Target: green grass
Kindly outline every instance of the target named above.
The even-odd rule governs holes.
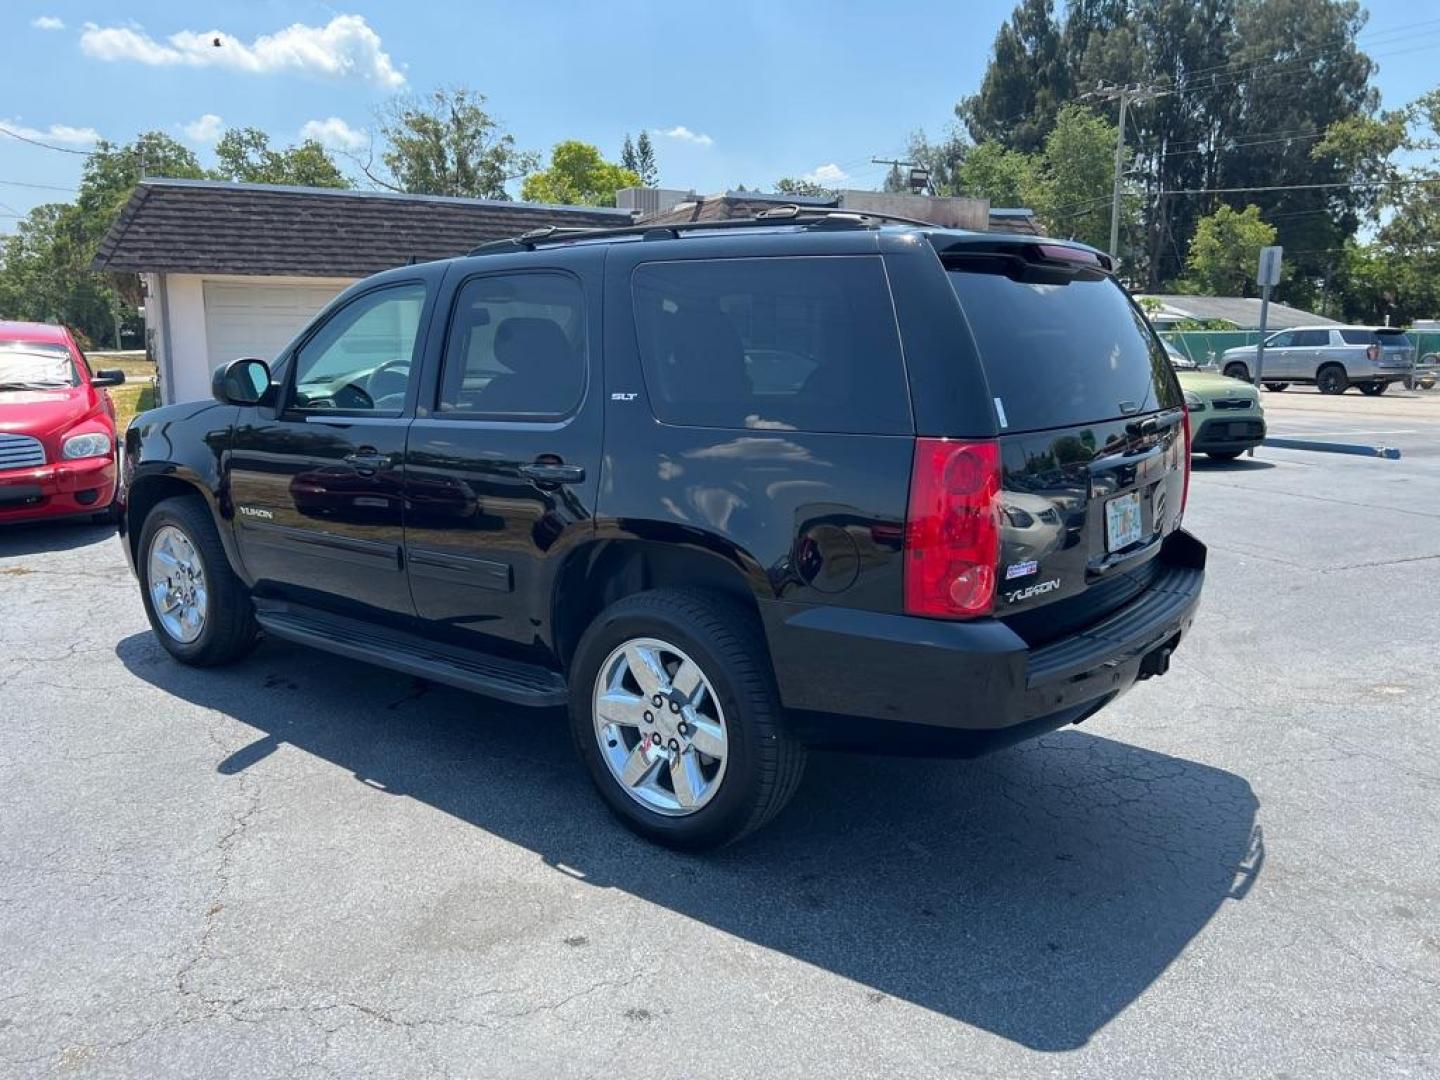
[[[118,354],[102,352],[89,352],[87,356],[92,370],[117,368],[125,372],[126,382],[109,390],[117,411],[117,428],[122,435],[135,416],[157,405],[155,382],[156,378],[156,365],[141,355]]]
[[[110,388],[110,393],[116,407],[118,431],[123,434],[136,415],[156,406],[156,389],[153,383],[142,383],[137,381]]]

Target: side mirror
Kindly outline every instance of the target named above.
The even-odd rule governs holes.
[[[126,382],[125,372],[121,369],[96,369],[90,381],[93,387],[107,387],[120,385]]]
[[[240,358],[217,367],[212,378],[212,395],[222,403],[241,405],[253,405],[262,403],[272,387],[270,372],[267,363],[257,358]]]

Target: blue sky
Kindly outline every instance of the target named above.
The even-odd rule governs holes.
[[[423,91],[442,83],[460,83],[488,94],[491,109],[524,147],[544,151],[564,137],[594,142],[613,159],[626,132],[653,131],[664,185],[712,191],[741,184],[769,187],[780,176],[811,174],[841,186],[876,186],[885,172],[868,159],[902,153],[908,132],[920,126],[937,133],[950,121],[955,99],[977,88],[996,30],[1012,9],[1014,0],[915,0],[905,5],[732,0],[718,4],[546,2],[315,3],[298,0],[214,2],[6,0],[0,22],[6,61],[0,76],[0,125],[60,146],[83,151],[94,134],[122,142],[144,129],[159,128],[192,145],[207,165],[213,140],[223,126],[257,126],[285,144],[310,130],[335,145],[360,144],[379,104],[397,91]],[[1410,0],[1373,0],[1369,28],[1386,106],[1398,105],[1435,86],[1440,33],[1434,9]],[[0,137],[0,233],[12,230],[16,214],[69,193],[22,185],[76,186],[83,158]],[[224,36],[222,49],[209,45],[216,32]]]

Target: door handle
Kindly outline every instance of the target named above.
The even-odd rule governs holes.
[[[342,460],[362,474],[369,474],[392,467],[392,459],[390,455],[371,452],[356,452],[344,456]]]
[[[539,484],[555,485],[581,483],[585,478],[584,466],[547,462],[535,462],[520,466],[518,471],[523,476]]]

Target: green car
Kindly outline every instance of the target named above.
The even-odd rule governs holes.
[[[1216,460],[1231,460],[1265,439],[1266,427],[1257,388],[1247,382],[1202,369],[1167,342],[1165,346],[1178,377],[1190,415],[1192,453],[1204,453]]]

